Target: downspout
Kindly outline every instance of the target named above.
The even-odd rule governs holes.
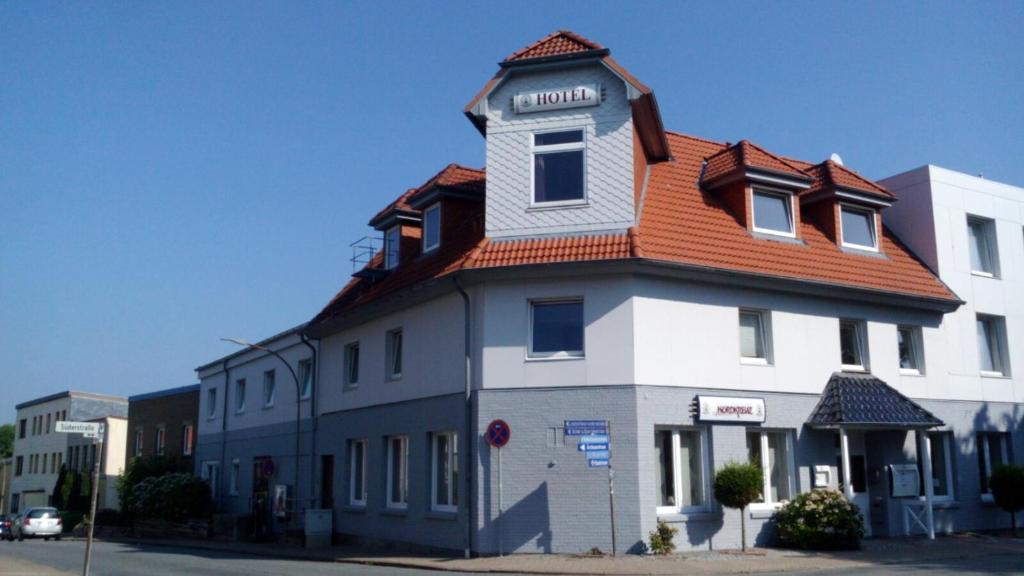
[[[472,367],[471,344],[471,305],[469,296],[460,283],[458,276],[452,275],[453,281],[456,288],[463,300],[464,308],[464,343],[465,365],[465,429],[466,441],[464,474],[466,485],[466,543],[464,554],[467,559],[471,557],[474,527],[472,478],[473,474],[471,470],[473,441],[472,432],[472,388],[471,381]]]
[[[317,410],[319,389],[318,384],[318,371],[319,373],[317,348],[312,345],[308,337],[303,332],[300,336],[302,343],[310,349],[311,353],[311,364],[310,368],[312,381],[311,386],[310,409],[311,433],[310,466],[310,500],[313,501],[316,493],[316,461],[315,457],[317,444],[318,414]]]
[[[225,359],[223,362],[223,369],[225,376],[224,385],[225,383],[222,405],[223,403],[222,416],[222,440],[221,455],[217,481],[217,497],[218,507],[223,513],[222,484],[222,479],[226,463],[226,443],[228,407],[228,391],[230,387],[230,377],[228,365],[229,360]]]

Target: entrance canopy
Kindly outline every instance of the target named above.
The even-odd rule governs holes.
[[[818,403],[807,422],[811,428],[882,429],[924,429],[945,425],[941,420],[873,375],[845,372],[837,372],[832,374]]]

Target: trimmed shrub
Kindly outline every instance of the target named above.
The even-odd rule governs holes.
[[[139,483],[148,478],[157,477],[174,472],[176,468],[176,461],[172,458],[161,456],[142,456],[130,458],[124,472],[118,479],[117,488],[120,507],[125,520],[133,520],[133,511],[131,503],[134,489]]]
[[[1014,465],[1004,464],[998,466],[993,470],[989,482],[995,503],[1003,510],[1010,513],[1014,537],[1017,533],[1016,513],[1024,509],[1024,468]]]
[[[167,474],[162,476],[145,478],[132,489],[126,512],[137,518],[147,520],[163,520],[175,522],[190,518],[198,518],[207,517],[210,512],[210,488],[206,481],[190,474]]]
[[[799,495],[785,505],[774,515],[779,531],[780,538],[785,545],[802,549],[857,549],[864,534],[864,524],[863,517],[858,507],[836,490],[816,490]]]
[[[761,466],[753,463],[729,463],[717,472],[714,484],[714,493],[716,500],[724,506],[741,510],[741,544],[742,550],[746,551],[746,518],[745,509],[751,503],[760,499],[763,491],[763,474]]]
[[[658,555],[667,555],[673,553],[676,547],[673,541],[674,536],[678,533],[679,529],[659,520],[657,524],[657,529],[649,533],[651,552]]]

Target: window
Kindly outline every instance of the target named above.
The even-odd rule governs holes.
[[[866,330],[863,322],[852,320],[840,320],[841,361],[843,370],[866,371],[868,366],[867,361]]]
[[[841,230],[842,246],[873,251],[878,251],[878,242],[876,228],[876,219],[874,210],[853,207],[846,205],[841,205]]]
[[[452,432],[433,433],[432,446],[432,501],[432,509],[437,511],[456,512],[458,505],[458,457],[457,434]]]
[[[191,424],[184,424],[182,427],[182,448],[181,446],[182,455],[187,456],[191,456],[193,451],[194,435],[194,426]]]
[[[348,386],[354,386],[358,384],[359,380],[359,362],[360,348],[358,342],[347,344],[344,351],[345,373],[344,384]]]
[[[263,407],[266,408],[272,407],[274,404],[276,393],[276,374],[274,370],[269,370],[264,372],[263,377]]]
[[[706,472],[707,467],[705,434],[699,429],[655,429],[655,451],[658,467],[657,481],[658,499],[658,513],[674,513],[706,509]]]
[[[246,379],[240,379],[236,381],[236,386],[235,409],[236,413],[241,413],[245,411],[246,391]]]
[[[166,437],[166,431],[163,426],[159,426],[156,430],[155,445],[155,449],[156,455],[161,456],[165,455]]]
[[[980,432],[977,435],[977,446],[980,482],[980,490],[983,499],[991,499],[992,495],[989,483],[993,470],[1000,465],[1009,463],[1008,433]]]
[[[49,434],[51,430],[51,414],[48,413],[44,416],[46,416],[45,433]]]
[[[795,492],[794,481],[795,476],[792,457],[793,449],[791,433],[782,431],[747,430],[747,442],[749,461],[760,466],[762,470],[764,483],[762,498],[758,501],[765,504],[778,504],[790,500]]]
[[[220,476],[220,465],[219,461],[205,461],[200,468],[202,478],[207,481],[210,486],[211,499],[215,501],[218,499],[218,491]]]
[[[768,311],[746,310],[740,309],[739,314],[740,344],[740,356],[743,363],[760,364],[771,364],[770,345],[770,317]]]
[[[24,439],[26,434],[26,427],[27,423],[26,419],[21,419],[19,422],[19,439]]]
[[[437,248],[441,242],[441,208],[440,204],[434,204],[425,210],[423,216],[423,253],[429,252]]]
[[[312,359],[307,359],[299,362],[299,378],[301,385],[301,392],[300,397],[303,399],[307,399],[311,397],[313,384],[313,378]]]
[[[920,326],[908,326],[902,325],[897,327],[899,361],[900,365],[900,373],[910,375],[919,375],[924,373],[924,362],[922,340],[922,331]]]
[[[387,379],[394,380],[401,378],[402,372],[403,338],[403,333],[401,329],[396,329],[388,332],[386,336]]]
[[[407,507],[408,497],[408,438],[404,436],[397,436],[388,438],[387,503],[387,507],[403,509]]]
[[[583,302],[579,300],[563,300],[561,301],[531,301],[530,306],[531,320],[528,356],[538,358],[579,357],[584,356],[584,333]]]
[[[971,268],[972,273],[983,276],[998,277],[998,252],[995,231],[995,224],[993,220],[969,215],[967,219]]]
[[[366,452],[367,444],[366,440],[354,440],[350,442],[350,505],[355,506],[365,506],[367,498],[366,479]]]
[[[15,460],[15,476],[21,476],[23,473],[23,464],[24,466],[23,456],[17,456]]]
[[[207,394],[208,397],[207,402],[207,418],[212,419],[216,417],[217,392],[216,388],[209,388]]]
[[[230,483],[229,487],[231,495],[238,495],[239,491],[240,467],[240,460],[236,458],[232,460],[230,476]]]
[[[135,430],[134,449],[134,456],[141,456],[143,453],[143,428],[139,428]]]
[[[400,249],[401,231],[400,226],[396,225],[388,229],[385,233],[384,240],[385,268],[390,270],[396,267],[399,261],[400,253]]]
[[[932,474],[933,497],[937,500],[953,500],[953,481],[954,475],[952,465],[951,434],[943,432],[929,433]],[[922,496],[925,488],[922,482]],[[923,466],[921,471],[923,475]]]
[[[533,204],[579,203],[585,201],[585,143],[582,129],[568,131],[537,133],[533,135]]]
[[[753,229],[758,232],[795,237],[791,195],[783,192],[771,192],[763,190],[754,190],[753,195]]]
[[[1007,358],[1008,351],[1005,333],[1005,318],[978,314],[977,319],[977,333],[980,367],[980,371],[983,376],[1009,376],[1009,369]]]

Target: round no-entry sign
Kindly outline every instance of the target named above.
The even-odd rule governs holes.
[[[485,435],[486,441],[492,446],[499,449],[508,444],[511,436],[511,430],[509,426],[504,420],[496,419],[491,422],[488,426]]]

